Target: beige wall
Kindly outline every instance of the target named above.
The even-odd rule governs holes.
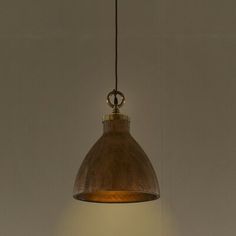
[[[21,0],[2,0],[0,4],[0,202],[0,236],[7,236],[145,236],[236,236],[236,187],[236,144],[236,110],[235,106],[236,92],[236,16],[235,12],[236,4],[234,0],[180,0],[120,1],[120,61],[119,65],[120,89],[125,92],[127,99],[123,112],[129,114],[132,120],[132,133],[146,151],[157,170],[162,192],[161,200],[151,203],[127,205],[104,205],[88,204],[74,201],[71,196],[74,177],[81,162],[86,153],[101,133],[101,116],[110,111],[105,102],[105,96],[113,87],[113,1],[83,0],[43,0],[39,1]]]

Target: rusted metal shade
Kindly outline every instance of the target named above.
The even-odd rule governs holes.
[[[73,198],[80,200],[92,202],[109,203],[127,203],[148,201],[158,199],[160,196],[159,186],[155,172],[146,154],[139,145],[129,133],[129,120],[127,116],[120,114],[110,114],[103,120],[104,132],[100,139],[93,146],[85,158],[80,168],[75,181]]]

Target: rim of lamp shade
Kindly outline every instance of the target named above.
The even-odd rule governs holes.
[[[127,191],[106,191],[102,192],[88,193],[83,193],[72,196],[77,200],[94,203],[138,203],[156,200],[156,199],[160,198],[160,194],[150,193],[137,192]]]
[[[149,201],[157,199],[160,197],[160,193],[158,181],[155,172],[151,163],[144,151],[131,135],[129,131],[130,122],[128,116],[116,113],[116,114],[105,115],[103,122],[103,134],[93,146],[85,157],[79,170],[75,181],[73,197],[78,200],[100,203],[133,203]]]

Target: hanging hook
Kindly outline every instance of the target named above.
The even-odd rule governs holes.
[[[119,108],[120,108],[124,105],[125,101],[125,97],[123,93],[119,91],[116,91],[114,88],[114,90],[109,93],[108,92],[107,98],[107,102],[110,107],[113,108],[113,113],[119,113]],[[110,97],[113,96],[114,96],[114,100],[112,103]],[[119,102],[118,96],[121,97],[121,101]]]

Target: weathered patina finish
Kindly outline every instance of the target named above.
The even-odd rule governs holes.
[[[146,154],[130,134],[129,129],[129,120],[127,116],[120,114],[112,114],[105,117],[103,123],[104,133],[91,149],[85,158],[80,168],[75,181],[74,190],[74,198],[80,200],[95,202],[113,203],[138,202],[154,200],[160,197],[159,185],[153,168]]]

